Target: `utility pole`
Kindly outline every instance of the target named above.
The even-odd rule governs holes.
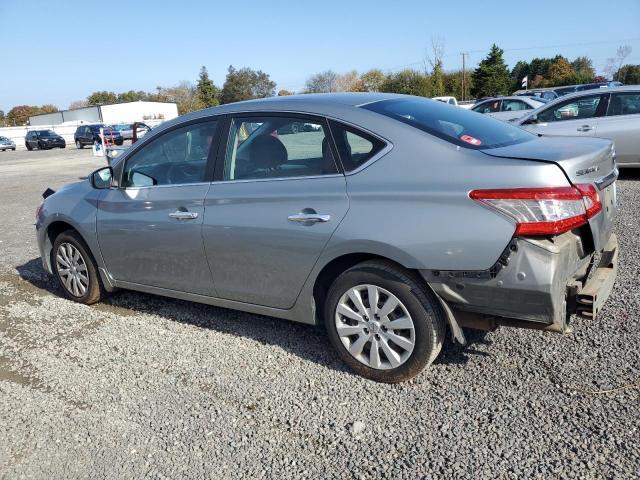
[[[462,58],[462,96],[461,101],[465,101],[465,78],[466,56],[469,56],[468,52],[461,52]]]

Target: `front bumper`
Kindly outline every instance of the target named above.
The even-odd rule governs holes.
[[[495,265],[487,271],[473,272],[422,270],[422,275],[440,298],[448,304],[460,326],[491,329],[497,326],[517,326],[563,332],[570,331],[569,321],[570,315],[575,314],[594,319],[610,294],[617,272],[618,248],[616,235],[612,234],[602,252],[600,263],[594,268],[595,253],[589,252],[578,233],[569,232],[549,239],[514,238]]]

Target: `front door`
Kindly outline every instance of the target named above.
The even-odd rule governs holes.
[[[583,96],[566,100],[541,111],[537,115],[537,122],[525,125],[527,129],[537,134],[564,136],[597,136],[598,121],[606,110],[606,94],[592,94],[594,95]]]
[[[203,235],[207,256],[212,272],[217,295],[222,298],[284,309],[292,307],[311,270],[348,208],[345,177],[337,168],[325,121],[314,117],[265,115],[232,118],[224,162],[217,166],[216,179],[207,196]]]
[[[100,248],[109,273],[118,281],[163,288],[178,291],[213,296],[215,292],[202,241],[202,225],[205,213],[204,200],[210,184],[208,176],[209,154],[213,152],[217,121],[205,121],[170,130],[144,146],[126,159],[119,188],[106,190],[98,204],[97,229]]]

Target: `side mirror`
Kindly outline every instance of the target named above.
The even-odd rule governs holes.
[[[537,114],[532,114],[524,123],[523,121],[523,125],[532,124],[534,124],[538,122],[538,119]]]
[[[111,188],[112,184],[113,173],[113,169],[109,166],[108,167],[104,167],[93,172],[90,176],[90,180],[93,188],[100,189],[106,189]]]

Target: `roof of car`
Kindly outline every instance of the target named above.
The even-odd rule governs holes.
[[[624,86],[604,87],[596,89],[583,90],[576,92],[569,93],[553,100],[546,104],[546,106],[554,105],[572,98],[576,98],[593,95],[601,93],[632,92],[640,92],[640,85],[626,85]]]
[[[370,92],[342,92],[338,93],[327,93],[305,94],[271,97],[260,99],[243,101],[225,105],[216,108],[222,108],[227,107],[232,108],[237,106],[238,111],[244,109],[250,105],[258,105],[262,106],[275,104],[295,102],[301,105],[336,104],[354,107],[379,101],[406,96],[398,94]]]

